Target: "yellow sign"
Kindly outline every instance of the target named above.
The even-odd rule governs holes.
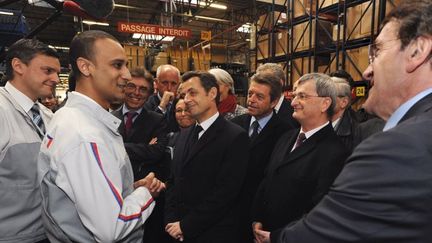
[[[356,95],[357,97],[361,97],[365,96],[365,87],[363,86],[359,86],[361,87],[356,87]]]
[[[201,31],[201,40],[203,40],[207,41],[211,39],[211,31]]]

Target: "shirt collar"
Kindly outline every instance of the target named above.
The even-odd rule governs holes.
[[[284,95],[281,95],[278,102],[275,107],[274,109],[276,112],[277,113],[278,113],[280,108],[281,108],[281,106],[285,98]]]
[[[219,112],[216,112],[215,114],[203,122],[201,123],[196,123],[201,126],[203,130],[202,132],[204,132],[215,122],[219,115]]]
[[[257,120],[254,116],[252,116],[250,123],[250,128],[252,124],[256,119],[258,122],[259,126],[259,128],[263,129],[272,117],[273,116],[273,112],[270,112],[267,116],[263,117],[260,119]]]
[[[341,119],[341,117],[339,117],[339,118],[332,122],[332,125],[335,130],[339,124],[339,123]]]
[[[304,128],[301,128],[300,133],[304,133],[305,134],[306,138],[307,139],[320,130],[329,124],[331,122],[327,122],[322,125],[307,132],[304,132],[303,129]]]
[[[123,116],[127,114],[127,112],[131,111],[129,110],[131,109],[128,109],[126,105],[123,105],[122,108],[122,114]],[[137,113],[137,116],[140,115],[141,111],[142,112],[143,107],[142,107],[137,110],[134,111]]]
[[[68,94],[68,101],[65,106],[78,105],[80,109],[87,109],[91,114],[93,116],[102,123],[106,125],[114,133],[118,133],[118,128],[121,122],[121,120],[116,117],[106,110],[95,101],[89,97],[79,92],[74,91]]]
[[[26,113],[28,113],[31,111],[30,110],[35,103],[31,99],[16,88],[9,82],[7,82],[5,86],[5,89],[9,92],[13,99],[17,102],[19,106],[21,106]]]
[[[382,131],[386,131],[396,126],[403,117],[409,110],[412,106],[413,106],[420,100],[429,94],[432,93],[432,88],[429,88],[419,93],[415,96],[407,101],[398,108],[390,117],[386,123]]]

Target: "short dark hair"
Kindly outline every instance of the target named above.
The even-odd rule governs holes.
[[[14,72],[12,66],[12,59],[17,58],[21,60],[25,65],[29,64],[34,57],[39,54],[48,56],[53,57],[58,59],[59,56],[55,49],[50,47],[46,44],[36,39],[20,39],[9,47],[6,56],[6,76],[8,80],[12,80],[14,77]]]
[[[130,72],[132,77],[138,78],[142,78],[146,80],[149,83],[150,87],[149,94],[153,94],[154,90],[154,84],[153,86],[154,79],[153,75],[143,67],[139,66],[141,67],[136,67],[131,69]]]
[[[214,75],[207,72],[201,71],[191,71],[184,73],[181,78],[182,78],[182,82],[185,82],[190,79],[196,77],[198,77],[202,86],[207,93],[209,92],[212,87],[216,88],[217,92],[216,98],[215,99],[216,105],[218,105],[220,96],[219,87],[217,83],[216,77]]]
[[[69,54],[69,59],[72,70],[77,78],[81,76],[82,74],[77,65],[77,59],[80,57],[90,60],[94,61],[94,44],[96,40],[101,39],[111,39],[118,43],[118,40],[110,34],[103,31],[97,30],[88,30],[90,31],[85,31],[76,35],[72,40],[70,47]]]
[[[410,1],[405,1],[399,5],[394,8],[386,17],[383,22],[381,28],[382,28],[388,23],[395,20],[401,25],[398,32],[398,36],[401,41],[401,48],[402,50],[413,40],[420,36],[432,36],[432,4],[430,0],[412,0]]]
[[[349,73],[344,70],[338,70],[329,74],[330,77],[335,77],[345,79],[349,84],[351,88],[352,89],[355,85],[355,83],[352,77]]]
[[[266,85],[270,87],[270,96],[271,102],[272,102],[279,99],[281,95],[282,91],[282,86],[279,78],[275,75],[270,73],[262,72],[263,73],[258,73],[254,74],[251,78],[251,82],[254,82],[259,84]]]

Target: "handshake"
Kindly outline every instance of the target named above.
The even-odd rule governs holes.
[[[146,187],[149,191],[152,196],[153,197],[157,197],[161,191],[166,189],[166,185],[158,179],[156,178],[154,173],[152,172],[150,172],[146,177],[142,179],[137,181],[134,183],[134,187],[135,189],[142,186]]]

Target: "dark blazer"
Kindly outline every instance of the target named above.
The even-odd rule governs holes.
[[[299,128],[300,126],[300,125],[297,120],[292,117],[293,111],[293,109],[291,105],[291,101],[285,98],[284,99],[278,112],[277,113],[281,120],[287,124],[292,128]]]
[[[396,127],[385,132],[376,133],[358,145],[329,192],[307,217],[291,227],[287,227],[280,231],[271,233],[271,243],[282,242],[286,243],[295,242],[366,242],[395,243],[430,242],[432,238],[432,167],[432,118],[432,95],[428,95],[414,105],[402,119]]]
[[[351,153],[357,144],[356,142],[358,139],[359,134],[358,133],[359,129],[358,128],[359,123],[354,119],[355,113],[351,108],[347,108],[349,109],[345,110],[342,116],[338,125],[335,130],[335,131],[337,135],[340,139],[341,141]]]
[[[321,129],[303,142],[298,148],[290,152],[298,136],[299,130],[292,130],[283,135],[279,140],[274,149],[266,175],[259,188],[254,201],[253,211],[255,220],[262,223],[265,230],[271,231],[282,227],[292,221],[297,220],[310,211],[321,199],[326,194],[334,180],[342,168],[348,152],[336,135],[330,122],[328,125]]]
[[[127,153],[130,159],[132,166],[135,180],[143,178],[150,172],[155,172],[159,179],[165,167],[161,163],[164,154],[167,141],[166,136],[166,126],[165,121],[162,115],[155,112],[148,111],[142,108],[142,111],[136,118],[132,126],[130,133],[126,136],[125,131],[124,116],[123,118],[122,107],[112,112],[113,115],[121,119],[121,123],[119,127],[119,133],[122,135]],[[149,145],[150,140],[155,137],[158,137],[158,142],[154,145]]]
[[[219,116],[187,154],[189,140],[194,127],[189,128],[181,131],[174,152],[172,178],[168,183],[165,219],[167,223],[179,221],[186,242],[200,242],[204,243],[229,242],[237,243],[238,233],[236,226],[238,215],[236,208],[238,196],[245,176],[248,158],[248,136],[243,129]]]
[[[166,112],[164,114],[159,108],[160,100],[156,92],[155,94],[151,95],[148,99],[144,105],[144,108],[149,111],[153,111],[163,115],[166,123],[167,125],[167,132],[175,132],[179,130],[179,126],[176,119],[175,118],[175,106],[178,100],[176,99],[174,100]]]
[[[259,134],[250,144],[250,156],[247,169],[246,178],[241,193],[239,204],[240,208],[238,209],[242,214],[240,223],[242,242],[252,242],[253,237],[251,228],[252,220],[250,215],[252,202],[258,187],[264,176],[266,168],[269,162],[271,154],[277,141],[282,134],[287,131],[290,127],[285,123],[275,114],[273,115],[266,125]],[[230,120],[243,128],[249,133],[251,117],[248,113],[234,118]]]

